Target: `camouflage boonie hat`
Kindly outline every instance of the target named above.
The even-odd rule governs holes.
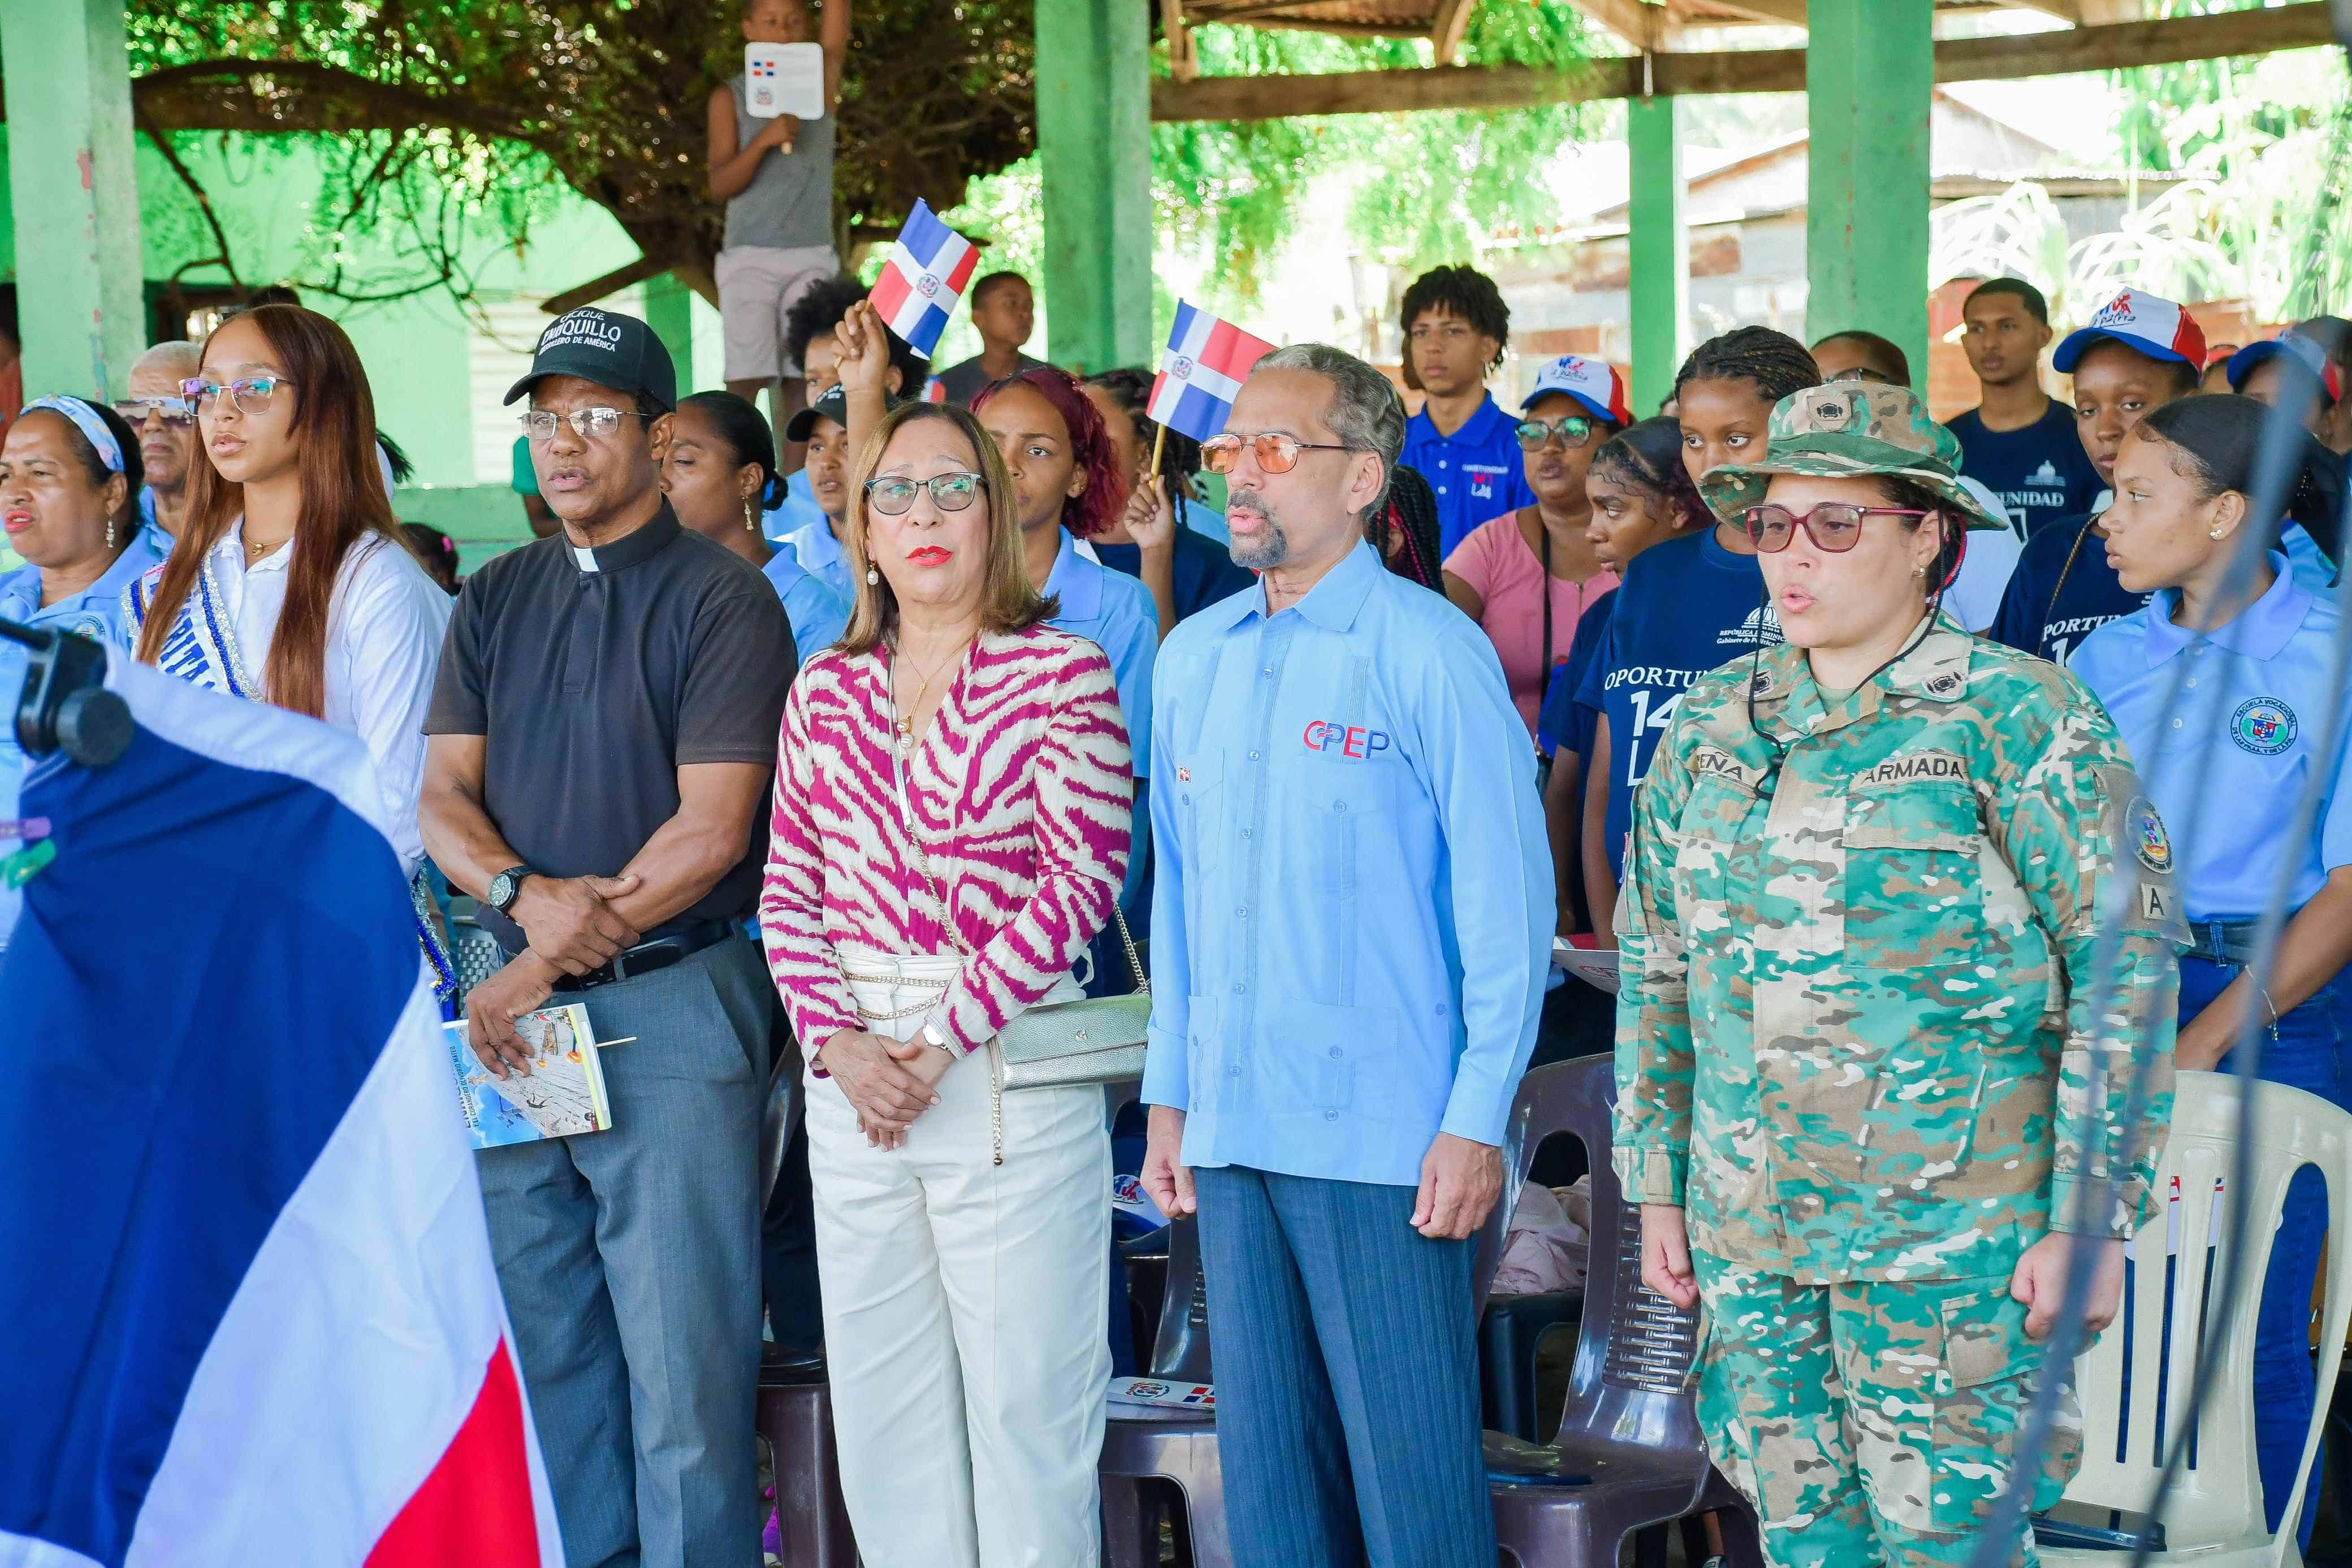
[[[1748,507],[1764,501],[1771,476],[1783,474],[1840,478],[1890,475],[1915,481],[1940,497],[1970,530],[2009,528],[1958,483],[1960,449],[1955,435],[1930,416],[1926,404],[1907,387],[1838,381],[1813,387],[1782,399],[1770,415],[1767,450],[1761,461],[1719,466],[1698,481],[1702,497],[1719,519],[1733,521]]]

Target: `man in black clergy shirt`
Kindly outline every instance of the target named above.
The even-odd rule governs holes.
[[[762,814],[796,653],[780,601],[762,575],[720,545],[681,527],[658,488],[655,459],[677,397],[669,355],[642,320],[585,308],[551,323],[508,402],[530,394],[524,423],[538,484],[562,529],[494,560],[468,580],[452,617],[425,727],[430,738],[420,815],[425,847],[454,885],[477,898],[509,961],[467,996],[474,1052],[495,1071],[512,1071],[527,1056],[512,1021],[533,1008],[583,1003],[598,1040],[637,1038],[604,1055],[611,1128],[481,1152],[478,1159],[491,1239],[570,1563],[756,1568],[761,1560],[751,1427],[761,1338],[757,1146],[772,996],[763,959],[740,924],[755,903],[768,829]]]

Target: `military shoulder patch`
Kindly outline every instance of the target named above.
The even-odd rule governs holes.
[[[2134,796],[2126,814],[2126,825],[2135,857],[2147,869],[2160,875],[2168,875],[2174,868],[2174,856],[2163,821],[2152,802],[2146,796]]]

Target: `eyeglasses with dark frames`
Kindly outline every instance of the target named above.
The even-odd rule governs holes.
[[[113,401],[112,407],[133,429],[142,426],[151,413],[171,425],[184,425],[192,422],[195,414],[194,407],[187,397],[177,395],[133,397]]]
[[[921,481],[897,476],[885,476],[867,480],[864,488],[871,510],[887,517],[903,516],[913,508],[919,494],[928,488],[936,508],[941,512],[960,512],[969,507],[984,488],[983,477],[975,472],[961,471],[937,475]]]
[[[1864,517],[1875,515],[1923,517],[1933,514],[1920,509],[1859,506],[1844,503],[1822,503],[1800,515],[1777,505],[1752,505],[1741,514],[1748,537],[1760,553],[1778,553],[1787,549],[1801,526],[1818,549],[1830,553],[1844,553],[1854,549],[1861,536]]]
[[[1563,445],[1571,449],[1580,448],[1590,444],[1595,430],[1594,422],[1585,416],[1571,414],[1551,421],[1528,418],[1521,420],[1516,427],[1517,439],[1523,449],[1529,451],[1539,450],[1556,437]]]
[[[1208,473],[1223,475],[1234,472],[1245,441],[1261,470],[1271,475],[1291,472],[1297,465],[1300,454],[1307,451],[1347,451],[1359,450],[1342,444],[1305,443],[1285,434],[1264,433],[1246,437],[1229,434],[1213,436],[1201,444],[1202,468]]]

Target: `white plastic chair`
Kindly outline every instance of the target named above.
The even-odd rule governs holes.
[[[2316,1166],[2326,1178],[2333,1215],[2352,1211],[2352,1116],[2309,1092],[2263,1082],[2252,1085],[2255,1138],[2251,1191],[2211,1201],[2216,1181],[2232,1178],[2242,1084],[2232,1076],[2182,1071],[2156,1191],[2167,1195],[2175,1177],[2181,1196],[2164,1413],[2171,1439],[2179,1440],[2200,1342],[2218,1334],[2221,1364],[2197,1437],[2193,1463],[2184,1468],[2165,1504],[2166,1561],[2192,1557],[2199,1568],[2250,1568],[2303,1563],[2292,1523],[2274,1537],[2266,1530],[2253,1434],[2252,1333],[2261,1283],[2288,1181],[2304,1164]],[[2085,1432],[2084,1458],[2066,1501],[2144,1514],[2165,1457],[2156,1433],[2158,1380],[2165,1372],[2166,1270],[2161,1265],[2164,1219],[2158,1218],[2145,1228],[2151,1246],[2137,1249],[2130,1304],[2134,1324],[2127,1367],[2120,1320],[2076,1363]],[[2296,1489],[2282,1518],[2297,1521],[2326,1420],[2352,1313],[2352,1244],[2328,1248],[2315,1401]],[[2242,1203],[2249,1211],[2240,1290],[2225,1319],[2208,1324],[2201,1281],[2209,1246],[2216,1287],[2228,1262],[2230,1209]],[[2058,1568],[2115,1568],[2116,1552],[2042,1548],[2041,1560]],[[2122,1396],[2127,1375],[2132,1392],[2126,1423]]]

